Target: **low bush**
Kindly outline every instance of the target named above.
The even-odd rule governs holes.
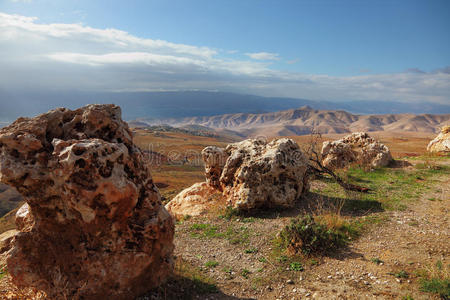
[[[441,298],[446,300],[450,298],[450,264],[444,265],[442,261],[438,260],[434,266],[430,266],[422,270],[418,270],[418,276],[422,278],[420,280],[421,290],[427,292],[438,294]]]
[[[288,254],[292,255],[299,254],[317,254],[326,253],[330,251],[346,245],[351,238],[352,232],[353,232],[348,224],[344,223],[338,226],[329,227],[325,224],[316,221],[314,217],[310,215],[304,216],[292,219],[290,224],[280,231],[278,239],[279,239],[279,244],[282,248],[287,250]]]

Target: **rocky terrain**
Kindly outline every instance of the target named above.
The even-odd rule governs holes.
[[[17,286],[17,271],[14,266],[27,262],[28,257],[18,256],[10,269],[2,258],[14,251],[16,235],[35,234],[40,245],[30,244],[39,259],[44,250],[57,253],[57,264],[70,273],[76,269],[82,274],[69,279],[77,286],[84,276],[95,275],[103,259],[96,241],[104,246],[113,241],[110,254],[116,264],[115,273],[106,273],[108,281],[123,282],[129,271],[146,273],[150,280],[130,284],[133,295],[141,294],[159,282],[145,265],[134,266],[134,261],[127,260],[126,267],[115,249],[123,249],[120,240],[110,228],[126,223],[121,236],[133,235],[132,241],[140,236],[141,226],[154,226],[135,216],[134,210],[153,217],[163,207],[152,200],[157,197],[156,185],[163,196],[164,203],[174,198],[168,206],[178,218],[175,228],[174,274],[168,276],[168,282],[135,299],[329,299],[439,299],[439,292],[423,283],[446,282],[450,270],[448,262],[450,235],[448,231],[449,172],[448,157],[424,152],[432,136],[409,133],[388,135],[378,132],[371,138],[362,134],[350,148],[357,151],[367,145],[382,143],[378,150],[388,146],[390,155],[398,161],[386,167],[360,168],[353,163],[338,172],[348,181],[371,188],[367,194],[344,191],[328,177],[316,178],[306,183],[293,170],[302,169],[303,164],[289,166],[289,158],[301,156],[311,141],[305,135],[270,141],[249,140],[228,145],[219,137],[194,135],[178,131],[157,132],[140,129],[134,130],[132,148],[138,146],[145,151],[136,150],[138,167],[126,163],[136,160],[132,157],[119,161],[114,159],[116,151],[107,151],[107,161],[115,161],[110,177],[102,177],[108,169],[101,156],[94,158],[92,145],[109,145],[114,150],[130,143],[123,131],[110,123],[110,128],[89,136],[97,127],[92,125],[81,126],[68,117],[66,121],[68,130],[55,145],[38,135],[42,145],[52,145],[54,149],[42,151],[52,166],[58,163],[67,183],[51,174],[31,176],[25,180],[27,189],[18,189],[22,194],[33,190],[29,206],[22,207],[16,219],[17,227],[22,233],[11,230],[0,235],[0,294],[7,299],[46,299],[45,288],[54,269],[44,270],[36,268],[26,274],[44,278],[36,289]],[[327,254],[290,255],[277,242],[281,232],[292,220],[309,214],[331,231],[345,227],[346,245]],[[108,224],[104,217],[107,210],[89,196],[101,191],[111,199],[119,197],[111,194],[120,183],[116,176],[137,187],[147,185],[151,207],[132,208],[116,207],[127,218],[121,218],[116,214]],[[30,162],[36,154],[28,148],[30,136],[8,135],[2,146],[6,148],[19,143]],[[86,266],[77,265],[78,253],[73,260],[61,261],[67,251],[62,244],[70,244],[83,253],[94,254],[95,262],[87,258]],[[34,167],[23,164],[9,149],[4,156],[19,166],[2,170],[16,170],[19,178],[22,170],[38,168],[47,174],[49,170],[37,160]],[[75,192],[80,203],[73,202],[70,196],[59,195],[69,205],[60,207],[58,198],[46,197],[61,187]],[[69,237],[59,234],[60,240],[48,244],[40,238],[45,227],[54,232],[64,231]],[[270,201],[258,203],[260,190],[286,201],[287,205],[279,205]],[[35,197],[34,184],[50,178],[55,184],[40,190],[39,198]],[[87,230],[85,244],[78,244],[70,238],[76,230]],[[93,177],[81,182],[71,178],[82,178],[79,173],[88,168]],[[342,135],[334,134],[319,138],[319,142],[342,139]],[[153,162],[147,184],[140,181],[149,170],[141,165]],[[96,211],[92,226],[82,218]],[[91,190],[90,183],[105,182],[104,186]],[[125,170],[131,171],[138,177],[133,179],[120,171]],[[115,293],[118,287],[107,284],[109,293]],[[141,198],[138,194],[127,198],[133,203]],[[56,217],[46,221],[43,211]],[[69,115],[79,121],[76,111],[69,111]],[[285,181],[275,189],[273,183],[277,180]],[[43,205],[42,198],[45,202],[42,208],[33,208],[35,202]],[[70,216],[71,230],[64,227]],[[299,192],[292,203],[288,196]],[[87,123],[104,118],[97,115]],[[58,126],[37,126],[57,130]],[[84,159],[85,166],[79,166],[79,159]],[[0,222],[12,217],[10,212]],[[24,185],[19,179],[14,185]],[[241,210],[238,201],[245,204]]]
[[[241,142],[228,145],[225,149],[217,147],[206,147],[202,152],[202,157],[204,161],[206,182],[196,184],[184,190],[166,205],[169,212],[175,216],[198,215],[211,209],[216,201],[211,196],[218,192],[224,194],[217,197],[219,202],[224,203],[223,208],[227,206],[235,209],[249,211],[257,208],[292,207],[297,199],[308,191],[308,160],[294,141],[290,139],[280,139],[269,142],[263,140],[249,139]]]
[[[33,118],[21,118],[10,125],[0,130],[0,178],[3,183],[13,186],[23,195],[26,202],[16,213],[16,224],[18,231],[10,245],[1,251],[7,256],[7,269],[15,285],[22,288],[32,287],[44,291],[50,299],[96,299],[107,296],[117,299],[131,299],[162,283],[171,274],[174,226],[172,219],[161,203],[161,199],[141,152],[132,141],[132,135],[126,123],[122,121],[120,107],[113,105],[90,105],[73,111],[61,108]]]
[[[248,113],[229,114],[212,116],[157,119],[140,119],[138,125],[153,125],[166,124],[177,127],[181,127],[189,125],[199,125],[220,132],[225,129],[241,136],[285,136],[309,134],[313,129],[321,133],[347,133],[363,131],[367,132],[378,131],[403,132],[407,131],[418,132],[437,133],[441,127],[450,123],[450,114],[435,115],[429,114],[414,115],[410,114],[357,115],[345,111],[317,110],[306,106],[301,108],[269,113],[252,114]]]

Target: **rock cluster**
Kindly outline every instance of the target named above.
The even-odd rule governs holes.
[[[24,197],[27,203],[17,211],[16,223],[20,231],[16,236],[7,260],[8,268],[15,284],[21,287],[30,286],[46,292],[50,299],[99,299],[105,297],[117,299],[132,299],[162,282],[171,271],[174,228],[173,220],[162,205],[159,193],[152,180],[148,167],[144,162],[141,151],[133,144],[132,135],[126,123],[122,121],[120,107],[113,105],[90,105],[73,111],[61,108],[33,118],[20,118],[8,127],[0,129],[0,181],[15,187]]]
[[[352,163],[356,163],[367,166],[378,167],[387,166],[392,161],[392,157],[388,147],[372,138],[367,133],[361,132],[353,133],[339,140],[333,141],[324,141],[321,153],[323,161],[322,162],[324,166],[332,169],[345,167]]]
[[[444,126],[438,136],[429,143],[427,147],[427,151],[434,153],[450,153],[450,126]]]
[[[205,163],[206,182],[196,184],[184,190],[165,206],[174,216],[187,215],[198,215],[208,210],[212,204],[211,200],[215,193],[221,192],[226,204],[235,208],[242,210],[264,207],[290,207],[308,188],[308,177],[306,173],[308,165],[308,161],[296,143],[290,139],[285,138],[268,142],[263,140],[251,139],[229,145],[224,149],[216,147],[207,147],[202,152],[202,156]]]

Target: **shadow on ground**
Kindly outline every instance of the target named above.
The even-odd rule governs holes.
[[[217,288],[214,284],[210,284],[197,280],[179,276],[175,276],[163,285],[151,291],[140,297],[136,298],[136,300],[181,300],[202,299],[245,300],[253,300],[256,298],[241,298],[225,294]]]
[[[384,210],[380,201],[359,199],[358,193],[354,191],[354,197],[347,198],[331,197],[313,192],[309,192],[297,201],[294,207],[290,209],[273,207],[275,208],[257,209],[247,212],[236,212],[237,215],[244,217],[251,217],[265,219],[273,219],[281,217],[295,217],[300,215],[324,213],[328,211],[331,212],[338,212],[344,216],[363,216],[385,211]]]

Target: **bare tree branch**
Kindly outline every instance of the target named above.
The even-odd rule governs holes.
[[[354,191],[358,192],[367,193],[371,190],[369,188],[360,186],[346,182],[332,170],[326,167],[322,164],[322,160],[321,156],[318,152],[317,147],[318,142],[321,140],[321,134],[312,130],[311,137],[311,141],[309,144],[309,149],[306,149],[310,160],[308,172],[312,175],[323,178],[325,174],[329,175],[342,187],[346,190]]]

